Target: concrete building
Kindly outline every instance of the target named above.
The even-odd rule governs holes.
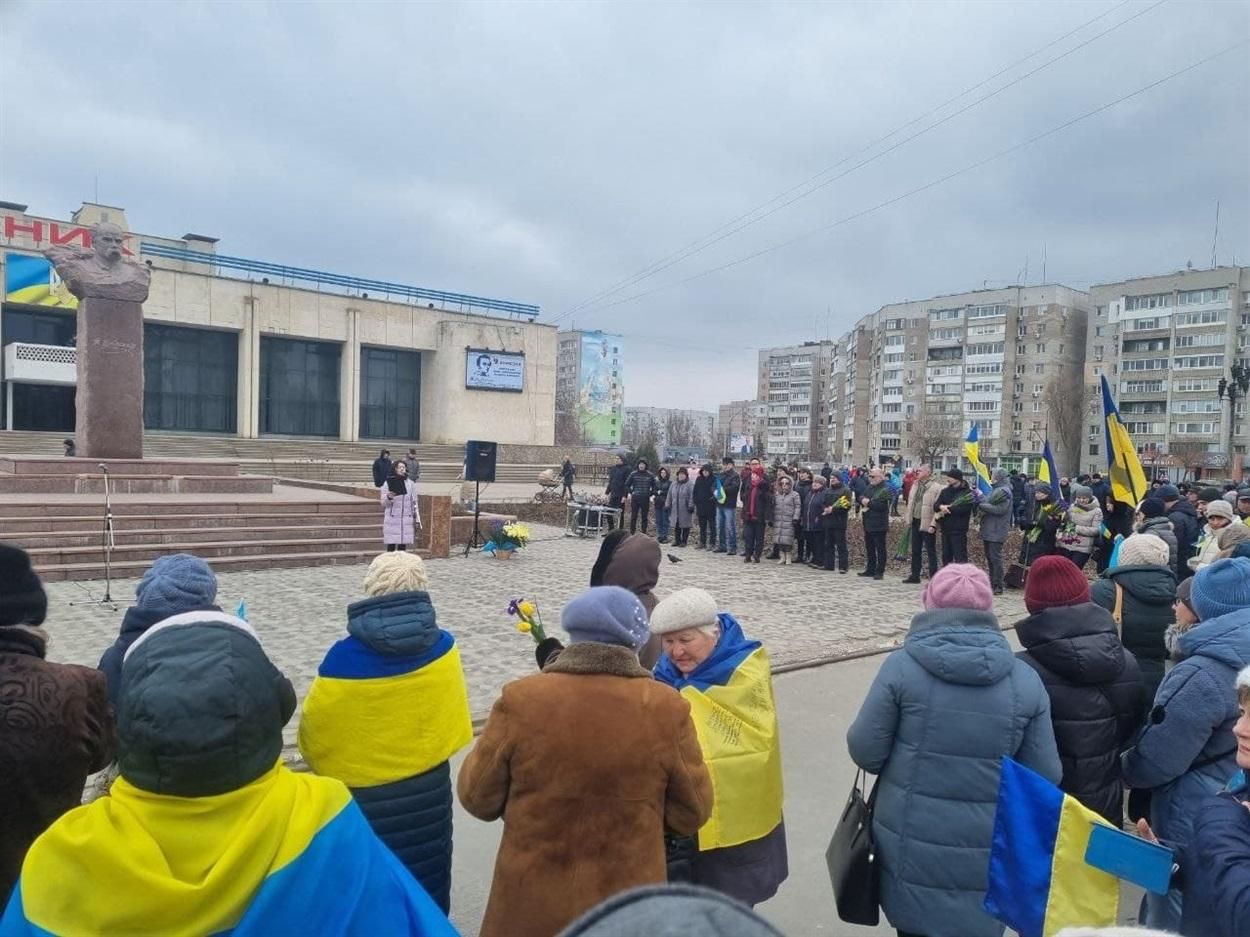
[[[735,457],[743,454],[744,448],[751,452],[758,452],[766,435],[767,413],[768,404],[757,400],[739,400],[719,405],[713,430],[714,442],[709,455],[719,456],[732,452]]]
[[[804,460],[823,460],[827,455],[828,388],[835,343],[827,340],[759,350],[758,399],[767,405],[767,433],[764,440],[764,451],[769,457]]]
[[[900,460],[907,466],[927,459],[947,467],[960,462],[963,440],[973,423],[978,426],[982,457],[988,465],[1016,466],[1040,456],[1047,431],[1061,467],[1075,460],[1080,423],[1081,392],[1067,404],[1066,430],[1061,427],[1059,397],[1081,379],[1089,302],[1086,294],[1057,284],[970,292],[888,305],[863,319],[839,343],[834,357],[843,377],[827,394],[831,433],[841,428],[841,438],[830,442],[830,452],[838,462],[860,464]]]
[[[1227,395],[1228,381],[1249,364],[1246,348],[1250,341],[1250,267],[1217,267],[1096,285],[1091,288],[1092,313],[1088,324],[1085,378],[1088,406],[1080,464],[1086,471],[1107,466],[1099,387],[1104,373],[1113,387],[1122,417],[1137,446],[1147,473],[1184,477],[1241,478],[1247,442],[1243,388],[1238,387],[1235,412]]]
[[[624,395],[623,342],[620,336],[600,331],[571,330],[559,332],[556,395],[556,437],[560,445],[622,445],[624,426]]]
[[[685,409],[646,407],[627,407],[624,411],[624,429],[622,439],[624,445],[634,446],[650,437],[662,456],[668,448],[695,449],[707,454],[713,445],[715,416],[712,412]]]
[[[76,301],[60,285],[39,252],[56,243],[89,246],[91,225],[108,220],[124,229],[128,254],[152,267],[151,293],[144,307],[145,425],[147,429],[257,437],[280,436],[458,443],[469,437],[521,444],[553,444],[557,339],[555,328],[536,322],[536,306],[338,275],[218,254],[216,239],[191,233],[175,240],[132,233],[122,209],[87,202],[66,221],[29,214],[23,204],[0,202],[0,270],[5,286],[0,335],[3,350],[3,428],[72,431],[74,424]]]

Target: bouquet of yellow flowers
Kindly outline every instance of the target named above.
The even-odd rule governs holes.
[[[837,510],[849,510],[851,506],[851,502],[848,495],[842,494],[832,505],[833,508]]]
[[[505,524],[501,521],[495,521],[491,526],[489,535],[486,542],[483,546],[483,551],[492,552],[496,550],[517,550],[526,545],[531,538],[530,529],[524,524],[517,522]]]
[[[530,634],[536,643],[541,643],[546,637],[537,605],[533,601],[526,599],[514,599],[509,603],[508,610],[509,615],[519,619],[516,626],[518,632]]]

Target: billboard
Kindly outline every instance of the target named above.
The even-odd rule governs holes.
[[[753,450],[754,447],[753,436],[745,434],[732,434],[729,440],[729,454],[741,456],[749,455]]]
[[[42,257],[8,252],[5,256],[4,302],[74,309],[79,303],[56,273],[50,261]]]
[[[523,392],[525,358],[523,353],[511,353],[469,348],[466,352],[465,365],[465,385],[467,389],[519,392]]]
[[[588,444],[620,446],[623,424],[623,376],[621,352],[622,344],[620,337],[599,331],[582,332],[581,340],[577,416],[582,435]]]

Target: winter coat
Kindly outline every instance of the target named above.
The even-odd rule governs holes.
[[[773,499],[772,521],[774,542],[777,546],[786,547],[793,546],[795,539],[795,524],[801,520],[801,498],[798,492],[791,490],[790,491],[776,494]]]
[[[892,494],[888,485],[884,481],[876,485],[867,487],[862,496],[869,498],[869,503],[863,510],[863,525],[866,533],[883,532],[888,530],[890,506],[892,501]]]
[[[581,642],[565,649],[539,673],[506,684],[475,746],[462,765],[457,782],[458,797],[468,813],[487,821],[506,817],[480,937],[549,937],[609,896],[639,886],[667,881],[664,831],[693,836],[711,815],[713,791],[687,704],[675,690],[654,680],[627,648]]]
[[[795,483],[794,490],[799,494],[801,502],[800,512],[802,518],[806,518],[806,509],[811,496],[812,484],[809,480],[803,479]]]
[[[899,930],[941,937],[1000,937],[1004,927],[982,911],[1002,757],[1011,757],[1056,783],[1062,775],[1045,688],[1035,671],[1015,657],[992,612],[938,608],[915,615],[903,647],[886,657],[846,738],[853,762],[870,773],[880,773],[873,829],[881,861],[881,904],[891,925]]]
[[[1207,528],[1197,544],[1196,554],[1189,559],[1187,563],[1188,567],[1195,572],[1207,566],[1221,558],[1221,551],[1217,537],[1218,532]]]
[[[347,609],[347,636],[329,649],[304,701],[298,736],[300,750],[315,773],[345,782],[373,829],[446,914],[450,905],[452,845],[452,795],[449,759],[473,739],[466,684],[458,648],[451,634],[439,628],[429,594],[423,590],[389,594],[352,603]]]
[[[769,521],[772,517],[772,504],[773,496],[771,488],[766,478],[760,476],[758,484],[744,485],[740,493],[743,521]]]
[[[715,517],[715,512],[718,505],[715,500],[715,475],[705,477],[700,470],[693,483],[693,499],[698,516],[703,519],[710,519]]]
[[[411,456],[407,456],[403,459],[406,469],[408,478],[414,481],[419,480],[420,474],[420,461],[416,458]]]
[[[1144,698],[1149,707],[1162,678],[1168,654],[1164,640],[1167,627],[1175,622],[1173,605],[1176,594],[1176,577],[1169,568],[1151,565],[1133,565],[1108,569],[1103,578],[1091,584],[1091,600],[1109,611],[1114,611],[1117,583],[1124,589],[1120,631],[1123,644],[1135,657],[1142,673]]]
[[[571,462],[565,461],[562,466],[560,472],[561,479],[566,483],[571,484],[575,478],[577,473],[576,468]]]
[[[1245,805],[1250,802],[1246,773],[1242,770],[1221,794],[1202,803],[1195,818],[1192,837],[1180,860],[1185,896],[1180,933],[1186,937],[1241,937],[1250,918],[1250,812]]]
[[[1111,494],[1111,487],[1109,482],[1105,479],[1091,484],[1091,491],[1095,499],[1100,506],[1104,504]]]
[[[971,491],[967,483],[954,486],[943,486],[935,501],[935,509],[953,504],[948,515],[943,517],[939,510],[935,513],[935,520],[941,518],[937,524],[939,532],[954,533],[964,533],[968,531],[974,504],[971,499]],[[968,503],[955,504],[955,502],[968,495]]]
[[[669,492],[674,483],[673,479],[667,477],[661,480],[657,475],[654,480],[654,500],[656,509],[667,509]]]
[[[63,814],[80,804],[87,775],[105,768],[115,755],[114,718],[104,675],[91,668],[45,661],[46,639],[40,630],[17,625],[0,627],[0,765],[0,907],[5,903],[19,876],[24,858],[33,841]]]
[[[929,527],[933,525],[934,507],[936,500],[943,487],[937,479],[930,476],[921,481],[914,482],[908,497],[905,516],[909,522],[915,518],[915,506],[918,499],[920,503],[920,518],[921,530],[927,532]]]
[[[977,507],[980,514],[980,536],[982,541],[993,543],[1004,543],[1011,529],[1013,515],[1011,487],[1004,483],[993,488],[988,496],[983,499]]]
[[[1030,506],[1033,500],[1031,495],[1027,490],[1028,486],[1023,478],[1019,476],[1012,476],[1011,481],[1013,517],[1017,524],[1027,524],[1031,521]]]
[[[1139,727],[1144,706],[1142,677],[1136,661],[1119,640],[1113,618],[1107,610],[1090,602],[1072,606],[1047,608],[1018,622],[1015,631],[1025,649],[1017,655],[1039,674],[1050,698],[1052,723],[1064,774],[1059,787],[1118,827],[1123,815],[1123,787],[1120,777],[1119,754]]]
[[[385,484],[381,489],[381,503],[384,509],[383,524],[383,536],[385,545],[411,545],[415,543],[415,527],[421,521],[417,504],[415,483],[407,479],[405,486],[407,492],[403,495],[394,495]]]
[[[824,509],[832,503],[833,499],[827,488],[822,488],[818,491],[813,490],[809,497],[803,513],[803,529],[808,532],[814,532],[822,529],[822,517]]]
[[[391,459],[380,457],[372,462],[372,474],[374,486],[379,487],[384,483],[391,473],[392,463]]]
[[[1137,532],[1150,534],[1163,540],[1168,544],[1169,552],[1169,567],[1175,570],[1177,562],[1178,550],[1178,542],[1170,521],[1165,517],[1155,517],[1147,519],[1137,528]]]
[[[1095,541],[1101,535],[1102,511],[1095,501],[1087,507],[1083,507],[1074,501],[1068,510],[1068,520],[1073,526],[1077,541],[1064,544],[1065,549],[1074,552],[1088,554],[1092,552]]]
[[[1182,660],[1169,671],[1158,688],[1149,720],[1135,743],[1122,757],[1123,778],[1133,787],[1152,789],[1150,824],[1159,838],[1181,846],[1190,843],[1195,818],[1205,797],[1219,792],[1236,772],[1236,740],[1231,731],[1239,716],[1235,683],[1238,671],[1250,664],[1250,608],[1244,608],[1193,626],[1179,637],[1178,648]]]
[[[692,522],[695,509],[695,483],[688,480],[684,483],[679,480],[672,483],[667,494],[665,506],[672,514],[674,527],[689,528],[693,526]]]
[[[725,497],[724,503],[718,503],[718,508],[732,509],[737,507],[741,484],[741,477],[731,468],[723,471],[719,477]]]
[[[656,489],[656,478],[649,470],[634,470],[626,480],[625,487],[630,497],[635,500],[646,500],[652,496]]]
[[[153,625],[169,616],[184,611],[200,610],[207,611],[221,611],[215,606],[208,606],[202,609],[186,608],[139,608],[133,605],[125,612],[118,637],[114,641],[104,652],[97,667],[105,675],[109,704],[116,705],[120,688],[122,667],[126,650],[136,639]]]
[[[605,492],[609,498],[618,502],[625,497],[627,489],[627,483],[632,471],[628,465],[619,462],[610,469]]]
[[[1168,511],[1168,518],[1172,523],[1178,546],[1178,551],[1174,566],[1179,580],[1188,574],[1187,560],[1192,554],[1194,544],[1197,539],[1200,525],[1195,507],[1182,497]]]
[[[1057,510],[1048,514],[1043,513],[1043,506],[1054,504],[1052,501],[1038,502],[1034,500],[1034,511],[1029,528],[1025,533],[1026,541],[1026,563],[1030,565],[1040,556],[1054,554],[1057,534],[1063,519],[1063,514]],[[1033,535],[1036,530],[1036,536],[1030,539]]]
[[[853,496],[849,489],[841,485],[831,486],[825,489],[825,502],[823,506],[833,508],[828,514],[821,513],[819,527],[822,529],[838,531],[845,531],[848,525]],[[842,507],[835,506],[845,496],[847,500],[846,506]]]

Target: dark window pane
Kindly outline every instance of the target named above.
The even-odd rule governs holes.
[[[234,333],[174,326],[147,322],[144,326],[144,415],[145,429],[155,429],[231,433],[237,432],[236,408],[238,335]]]
[[[260,432],[265,434],[339,436],[339,380],[340,348],[337,344],[262,336],[260,344]]]
[[[364,347],[361,351],[360,376],[360,434],[362,438],[376,438],[417,441],[420,437],[420,352]]]

